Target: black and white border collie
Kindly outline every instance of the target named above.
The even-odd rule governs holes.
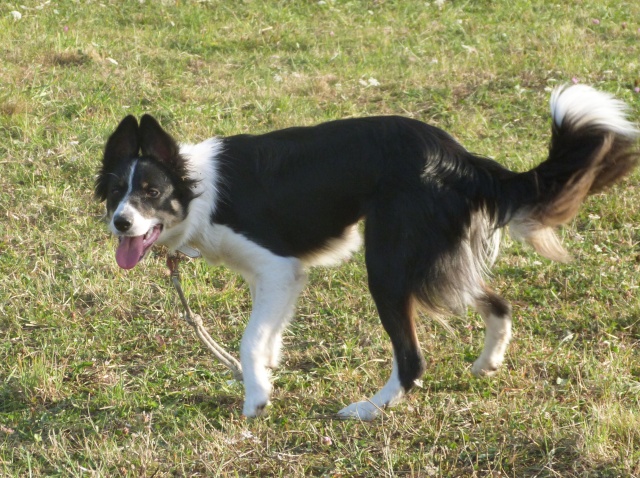
[[[470,305],[480,313],[486,325],[485,348],[470,370],[477,376],[492,375],[502,363],[511,334],[511,306],[489,287],[486,278],[498,252],[501,229],[509,224],[512,236],[530,244],[542,256],[562,262],[570,258],[554,233],[554,227],[570,221],[587,195],[603,190],[632,170],[640,156],[635,145],[639,132],[626,117],[626,105],[610,95],[583,85],[556,88],[551,97],[552,132],[548,158],[529,172],[513,172],[490,159],[470,153],[444,131],[412,119],[391,116],[338,120],[311,127],[296,127],[263,134],[212,138],[198,144],[177,144],[150,115],[125,117],[107,142],[95,189],[97,198],[106,202],[109,230],[120,239],[115,258],[120,267],[131,270],[154,244],[164,244],[169,250],[198,251],[211,264],[223,263],[243,275],[249,285],[254,306],[239,348],[245,387],[244,416],[260,416],[271,397],[270,369],[278,364],[283,331],[292,317],[310,266],[337,264],[349,257],[361,244],[357,223],[364,219],[365,256],[369,288],[393,348],[393,364],[388,382],[371,399],[351,404],[339,412],[339,416],[372,420],[386,407],[396,404],[426,369],[414,323],[418,306],[433,317],[462,312]]]

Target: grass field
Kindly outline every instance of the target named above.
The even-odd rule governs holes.
[[[640,477],[640,176],[636,174],[606,195],[591,198],[561,236],[576,260],[567,266],[550,263],[506,238],[492,285],[514,304],[514,337],[504,368],[493,379],[475,379],[468,370],[482,347],[483,327],[477,315],[451,319],[452,333],[425,317],[419,334],[429,365],[423,384],[403,404],[372,423],[336,420],[333,414],[347,404],[371,395],[386,381],[392,352],[369,297],[361,254],[341,268],[314,270],[286,339],[283,367],[274,373],[275,393],[267,417],[251,420],[241,418],[242,388],[204,349],[181,318],[176,296],[169,286],[161,249],[132,272],[120,271],[114,261],[115,244],[102,223],[103,206],[92,200],[93,182],[106,137],[125,114],[153,113],[173,135],[185,141],[370,114],[403,114],[446,128],[469,149],[521,170],[544,159],[549,136],[548,97],[553,86],[574,81],[595,85],[630,103],[634,120],[640,113],[640,3],[634,0],[384,1],[46,1],[1,2],[0,6],[0,476],[193,476]],[[194,309],[204,315],[208,328],[235,353],[251,303],[242,280],[226,270],[192,262],[183,266],[183,280]]]

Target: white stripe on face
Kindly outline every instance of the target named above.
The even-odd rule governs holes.
[[[123,198],[122,198],[113,214],[109,224],[110,231],[115,235],[139,236],[145,234],[155,225],[157,221],[145,218],[136,208],[131,205],[130,201],[130,197],[133,190],[133,180],[138,161],[133,162],[128,173],[127,184],[127,190]],[[131,228],[124,233],[118,230],[114,224],[114,219],[119,217],[126,219],[131,223]]]

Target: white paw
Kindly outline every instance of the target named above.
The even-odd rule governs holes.
[[[365,421],[369,421],[373,420],[382,413],[381,409],[369,401],[362,401],[358,402],[355,402],[339,411],[337,415],[342,419],[359,419]]]
[[[270,392],[271,388],[268,382],[261,387],[256,384],[245,383],[245,400],[243,408],[243,415],[247,417],[251,418],[263,415],[267,406],[270,404]]]
[[[246,399],[244,403],[243,410],[243,415],[249,418],[254,418],[260,416],[264,414],[267,407],[270,403],[269,399],[259,401]]]
[[[501,365],[489,362],[481,357],[475,361],[471,369],[472,374],[477,377],[487,377],[495,375]]]

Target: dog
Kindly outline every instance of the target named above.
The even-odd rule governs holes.
[[[392,369],[387,383],[371,399],[350,404],[337,414],[342,418],[374,419],[386,407],[396,405],[422,375],[426,365],[416,336],[415,319],[418,307],[435,317],[462,313],[469,305],[479,312],[486,325],[484,349],[470,370],[476,376],[493,375],[502,363],[511,334],[511,305],[487,285],[488,273],[498,254],[501,229],[509,225],[511,236],[531,245],[540,255],[559,262],[570,260],[553,229],[574,217],[585,197],[616,183],[634,168],[640,156],[635,144],[640,132],[628,119],[626,105],[609,94],[584,85],[556,87],[551,96],[551,136],[548,159],[527,172],[513,172],[490,159],[468,152],[445,131],[416,120],[397,116],[367,117],[332,121],[309,127],[295,127],[262,134],[211,138],[197,144],[178,144],[151,115],[125,117],[108,139],[94,188],[97,199],[106,202],[108,229],[120,240],[115,254],[118,265],[127,270],[137,265],[154,244],[163,244],[171,251],[199,252],[210,264],[222,263],[241,274],[249,285],[253,307],[239,347],[246,394],[242,413],[249,418],[263,413],[271,398],[270,369],[278,365],[283,331],[294,315],[296,300],[305,285],[308,267],[340,264],[362,245],[358,224],[363,220],[367,282],[383,326],[393,345]]]

